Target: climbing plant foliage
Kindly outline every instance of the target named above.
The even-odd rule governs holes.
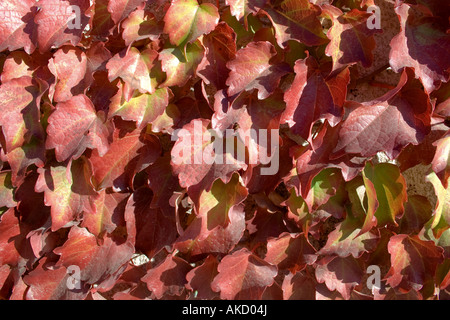
[[[1,0],[0,13],[0,299],[449,299],[450,278],[450,135],[448,130],[450,113],[450,3],[439,0],[372,1],[359,0]],[[431,190],[430,195],[417,193],[407,181],[406,171],[424,165],[428,171],[417,179]],[[253,130],[260,135],[239,139],[244,130]],[[217,141],[235,148],[219,150]],[[263,144],[262,132],[273,145]],[[238,158],[239,143],[244,153]]]

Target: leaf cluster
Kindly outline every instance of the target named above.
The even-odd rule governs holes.
[[[1,0],[0,13],[0,299],[448,299],[450,286],[450,135],[448,129],[450,110],[450,4],[440,0],[378,1],[364,0],[146,0]],[[265,163],[249,161],[268,149],[256,139],[244,139],[245,162],[224,151],[222,160],[214,163],[174,162],[181,141],[172,139],[181,128],[194,136],[229,130],[279,130],[279,166],[276,174],[264,175]],[[405,177],[406,170],[423,164],[429,169],[421,179],[432,187],[433,198],[415,193]],[[368,6],[381,4],[381,29],[371,28]],[[368,288],[370,266],[379,266],[381,286]],[[213,151],[206,143],[192,152],[191,157]],[[75,16],[71,6],[79,7],[81,16]]]

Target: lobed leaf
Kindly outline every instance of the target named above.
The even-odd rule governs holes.
[[[293,0],[275,1],[271,0],[270,5],[266,5],[263,9],[271,22],[275,30],[275,34],[278,45],[283,49],[291,39],[310,46],[317,46],[326,43],[327,40],[319,20],[319,16],[322,11],[320,7],[311,3],[307,0]]]
[[[111,17],[115,24],[117,24],[121,21],[127,17],[137,8],[142,9],[144,4],[144,0],[109,0],[107,7],[108,12],[111,14]]]
[[[12,151],[30,141],[32,136],[42,138],[43,131],[39,119],[40,115],[39,106],[41,95],[38,83],[30,77],[26,76],[3,83],[0,87],[0,107],[2,111],[0,115],[0,124],[5,140],[3,145],[6,152]]]
[[[232,254],[227,256],[219,263],[218,268],[219,274],[216,276],[211,284],[213,290],[220,293],[221,299],[236,300],[242,298],[260,299],[264,289],[272,284],[277,273],[276,267],[272,266],[251,253],[247,249],[242,249]]]
[[[376,28],[370,28],[368,23],[369,13],[355,9],[343,14],[339,9],[325,10],[331,18],[333,25],[327,32],[327,36],[331,42],[327,45],[325,53],[329,56],[333,58],[333,70],[339,70],[348,65],[359,63],[364,67],[370,67],[374,61],[373,52],[376,46],[374,34],[381,31]]]
[[[36,25],[37,43],[41,53],[49,51],[53,48],[58,48],[67,42],[69,42],[74,46],[78,45],[82,38],[82,33],[89,21],[89,16],[85,14],[90,5],[90,1],[86,0],[39,0],[36,6],[40,9],[35,16],[34,21]],[[77,6],[80,10],[81,17],[77,17],[77,12],[70,6]],[[70,27],[71,23],[75,23],[79,18],[80,26]]]
[[[187,282],[186,277],[187,274],[192,268],[186,261],[176,256],[168,255],[159,265],[152,269],[148,270],[147,274],[141,280],[146,283],[149,290],[154,294],[157,299],[161,299],[165,296],[181,296]]]
[[[100,283],[116,272],[129,261],[134,251],[133,247],[128,241],[122,244],[118,244],[109,237],[104,238],[104,242],[100,245],[97,244],[96,237],[85,229],[75,226],[69,231],[68,239],[63,246],[59,247],[54,250],[55,254],[60,255],[60,258],[56,265],[68,268],[71,266],[78,266],[80,273],[80,281],[90,284]],[[104,263],[99,263],[101,261]]]
[[[4,51],[6,49],[12,51],[23,48],[29,55],[35,50],[36,46],[35,34],[32,29],[35,27],[34,20],[36,12],[34,5],[35,1],[31,0],[27,0],[19,2],[12,0],[6,0],[1,2],[0,6],[0,10],[2,25],[0,29],[0,51]]]
[[[207,3],[198,4],[197,0],[172,0],[171,5],[164,18],[164,32],[168,34],[170,40],[173,45],[178,46],[186,42],[192,43],[194,41],[201,35],[211,32],[215,27],[219,21],[219,14],[217,9],[214,5]]]
[[[146,93],[143,94],[135,92],[128,102],[120,91],[113,99],[109,107],[109,117],[119,116],[125,120],[135,121],[138,128],[144,128],[147,124],[156,120],[159,116],[163,114],[169,103],[169,97],[171,92],[169,88],[161,88],[155,90],[152,94]]]
[[[372,184],[376,194],[371,193],[368,197],[375,197],[378,204],[374,214],[377,220],[377,226],[383,226],[386,224],[393,224],[397,225],[396,217],[403,214],[404,210],[404,204],[407,199],[405,178],[401,174],[397,166],[388,163],[384,163],[373,165],[367,162],[363,172],[363,177],[366,184],[368,179]]]
[[[159,142],[155,136],[143,133],[137,130],[127,133],[122,136],[119,129],[115,129],[113,136],[113,140],[108,151],[103,156],[95,149],[90,158],[93,168],[93,180],[94,184],[98,190],[113,186],[121,190],[125,190],[129,186],[136,173],[142,171],[157,159],[161,151]]]
[[[214,279],[218,273],[217,268],[219,262],[214,256],[210,255],[204,260],[203,264],[189,271],[186,276],[187,282],[186,287],[190,290],[197,292],[197,299],[212,299],[217,297],[218,295],[216,292],[212,291],[211,284],[211,279]]]
[[[396,158],[402,149],[409,144],[419,144],[430,131],[430,102],[427,94],[420,89],[420,84],[414,79],[410,68],[403,71],[398,86],[378,99],[365,103],[348,102],[349,114],[343,123],[339,133],[339,139],[334,151],[339,155],[346,153],[360,154],[365,157],[374,156],[377,152],[382,151],[391,159]]]
[[[89,166],[83,158],[72,162],[70,166],[66,167],[61,165],[38,169],[39,177],[36,182],[35,191],[39,193],[44,192],[45,198],[45,205],[51,207],[52,231],[56,231],[64,227],[72,226],[77,215],[85,211],[93,211],[92,202],[97,196],[89,180],[91,175]]]
[[[197,70],[197,74],[204,80],[206,84],[213,84],[216,88],[220,89],[225,87],[225,83],[228,77],[229,71],[227,67],[227,63],[236,57],[236,34],[231,27],[224,22],[220,22],[213,31],[203,37],[203,44],[205,48],[205,55]]]
[[[303,60],[296,60],[294,70],[296,75],[291,86],[284,94],[284,100],[286,103],[286,109],[282,116],[282,122],[288,123],[294,133],[298,134],[306,140],[310,140],[312,134],[311,131],[315,122],[324,119],[333,127],[342,120],[344,111],[343,107],[347,92],[347,88],[350,78],[349,70],[345,69],[339,73],[333,76],[329,76],[320,71],[317,61],[313,57],[309,57]]]
[[[131,90],[139,90],[140,93],[155,93],[156,85],[151,75],[151,71],[156,62],[158,53],[152,49],[148,49],[141,52],[133,46],[129,49],[126,49],[117,54],[107,62],[106,68],[108,69],[108,77],[111,82],[119,77],[125,82],[125,88],[129,88]]]
[[[391,267],[387,275],[387,283],[393,287],[398,288],[406,292],[410,291],[411,289],[420,290],[427,281],[433,277],[436,266],[443,261],[443,249],[439,247],[435,246],[434,242],[421,240],[418,236],[409,236],[404,234],[400,234],[391,237],[389,241],[388,248],[391,258]]]
[[[75,95],[84,93],[84,85],[82,81],[84,80],[86,75],[88,62],[86,54],[80,49],[73,47],[65,47],[60,49],[55,53],[53,58],[49,61],[49,69],[55,77],[57,82],[55,88],[55,92],[53,98],[55,102],[63,102],[69,100]]]
[[[231,70],[226,83],[228,87],[228,95],[232,96],[244,90],[247,91],[254,89],[258,89],[258,99],[264,99],[274,92],[278,85],[281,77],[288,73],[288,67],[284,65],[274,65],[270,64],[270,60],[275,56],[276,52],[272,44],[266,41],[259,42],[253,42],[249,44],[244,48],[238,51],[235,58],[227,63],[227,68]]]
[[[241,239],[245,230],[245,215],[243,205],[239,205],[231,208],[228,214],[229,222],[226,227],[219,225],[212,229],[208,229],[208,220],[206,216],[202,215],[196,216],[193,220],[176,241],[174,244],[174,248],[184,253],[187,253],[192,256],[196,256],[204,254],[216,254],[220,253],[225,254],[229,253]]]
[[[134,42],[145,39],[157,40],[162,32],[162,27],[160,23],[155,19],[154,15],[141,9],[132,12],[122,23],[123,31],[122,36],[124,39],[126,45],[130,45]]]
[[[426,92],[430,92],[437,88],[440,82],[448,82],[450,75],[450,63],[446,58],[450,51],[450,37],[446,31],[445,25],[442,25],[440,19],[434,16],[421,4],[415,5],[405,4],[398,5],[395,9],[400,21],[401,27],[401,31],[392,39],[390,44],[391,48],[389,59],[391,67],[397,72],[402,68],[409,67],[414,68],[415,75],[420,78],[425,88]]]
[[[246,19],[246,18],[250,13],[254,14],[258,12],[260,8],[261,8],[266,4],[267,0],[226,0],[226,2],[230,7],[230,11],[233,16],[236,17],[237,20],[241,20],[242,18]]]
[[[340,258],[342,257],[326,257],[319,261],[315,273],[318,283],[325,283],[326,287],[331,291],[336,291],[340,293],[344,299],[349,300],[353,289],[360,283],[364,273],[358,260],[352,257]]]
[[[307,241],[304,234],[299,234],[295,236],[288,234],[282,234],[279,238],[273,239],[269,239],[267,243],[267,252],[264,260],[273,265],[277,266],[278,270],[283,269],[287,269],[293,272],[301,271],[308,265],[312,265],[317,259],[316,251]]]
[[[90,99],[86,96],[82,94],[73,97],[67,101],[58,103],[55,110],[48,119],[46,149],[55,149],[56,158],[60,163],[70,158],[77,159],[83,154],[86,148],[94,149],[98,150],[99,155],[103,156],[109,150],[109,146],[113,129],[112,123],[108,122],[105,123],[104,115],[96,113],[95,108]]]

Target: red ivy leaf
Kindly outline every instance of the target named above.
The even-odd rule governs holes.
[[[255,245],[259,245],[262,243],[266,243],[268,238],[278,238],[282,233],[289,231],[286,227],[286,222],[282,214],[279,212],[272,213],[266,208],[263,209],[259,207],[258,208],[252,219],[246,222],[247,226],[247,229],[252,237],[252,241]]]
[[[30,55],[35,49],[35,34],[33,30],[34,26],[34,17],[36,13],[34,0],[25,0],[20,2],[13,0],[5,0],[0,3],[0,19],[2,22],[2,26],[0,29],[0,51],[4,51],[6,49],[12,51],[23,48]]]
[[[70,229],[67,242],[62,246],[55,249],[54,253],[61,256],[56,266],[63,266],[67,268],[71,266],[77,266],[80,270],[80,280],[89,284],[93,284],[101,282],[122,268],[122,272],[124,271],[123,267],[128,263],[134,252],[134,246],[128,242],[118,244],[110,238],[106,237],[101,245],[97,244],[97,240],[95,236],[87,231],[87,229],[75,226]]]
[[[266,4],[267,0],[226,0],[226,2],[230,7],[231,14],[236,17],[237,20],[241,20],[243,17],[245,20],[248,15],[248,14],[252,13],[254,14],[258,12],[260,8],[264,6]]]
[[[112,54],[106,47],[105,42],[94,42],[91,46],[86,52],[86,54],[88,61],[86,76],[89,77],[89,81],[85,81],[91,86],[94,79],[94,75],[90,75],[99,71],[106,71],[106,65],[108,61],[112,58]]]
[[[365,252],[373,251],[377,247],[379,238],[375,233],[367,232],[360,235],[359,229],[349,224],[344,221],[344,222],[337,225],[335,230],[332,231],[328,236],[327,242],[324,247],[323,246],[317,254],[324,255],[336,255],[342,258],[352,255],[354,258],[358,258]]]
[[[192,256],[202,255],[200,254],[219,253],[226,254],[233,249],[242,237],[245,229],[245,215],[243,205],[232,207],[228,213],[229,223],[226,227],[220,225],[210,230],[208,228],[208,220],[206,216],[197,216],[180,236],[174,244],[174,248],[184,253],[188,253]]]
[[[92,211],[92,200],[96,198],[97,194],[89,182],[91,174],[89,166],[84,159],[80,159],[71,163],[68,167],[62,166],[52,166],[48,168],[38,168],[39,177],[36,183],[35,192],[45,192],[45,205],[51,207],[52,225],[52,232],[61,228],[73,225],[75,223],[74,218],[83,211]]]
[[[142,52],[133,47],[122,51],[109,60],[106,67],[108,69],[109,81],[112,81],[119,77],[125,82],[125,87],[131,90],[137,89],[142,93],[154,93],[156,86],[153,81],[150,73],[156,61],[158,54],[157,52],[151,49],[147,49]]]
[[[59,263],[60,264],[68,267],[72,265],[79,267],[82,272],[80,280],[86,281],[90,278],[86,274],[85,270],[89,265],[96,253],[98,246],[96,237],[86,229],[75,226],[70,229],[68,240],[67,240],[62,247],[59,247],[54,250],[55,253],[61,256]]]
[[[145,0],[109,0],[107,8],[111,15],[112,20],[117,24],[121,21],[126,18],[137,8],[142,9],[144,5]]]
[[[199,64],[202,60],[204,55],[204,48],[198,41],[191,44],[187,44],[185,50],[185,56],[179,48],[170,48],[162,50],[159,54],[159,59],[161,62],[161,68],[166,74],[166,80],[159,86],[161,87],[184,86],[187,82],[195,73]]]
[[[44,201],[45,195],[42,193],[36,193],[34,188],[39,177],[39,173],[31,171],[27,175],[22,183],[15,191],[15,196],[18,202],[18,206],[17,209],[21,216],[21,222],[27,225],[33,230],[37,229],[48,223],[51,217],[51,208],[44,205]],[[45,228],[49,228],[48,224]]]
[[[229,211],[235,206],[239,205],[247,197],[248,193],[247,189],[242,185],[238,174],[233,174],[233,175],[229,182],[226,184],[218,178],[213,184],[210,191],[202,191],[196,204],[197,214],[207,219],[207,226],[208,230],[211,230],[218,226],[226,227],[230,221],[229,216]]]
[[[334,127],[343,118],[343,106],[347,92],[347,88],[350,78],[350,73],[347,68],[335,75],[328,77],[319,71],[315,58],[309,57],[304,60],[297,60],[295,64],[294,69],[296,75],[294,81],[289,89],[285,92],[284,99],[286,103],[286,109],[282,116],[281,122],[288,122],[293,132],[300,135],[306,140],[310,140],[312,126],[318,119],[325,119]]]
[[[218,269],[219,274],[216,276],[211,284],[213,290],[220,293],[221,299],[233,300],[246,299],[256,300],[261,298],[264,289],[272,284],[277,273],[277,268],[271,265],[253,254],[246,249],[242,249],[230,255],[225,256],[219,264]]]
[[[170,296],[177,296],[181,295],[187,282],[186,277],[187,274],[192,268],[186,261],[178,257],[169,254],[164,261],[157,266],[147,271],[147,274],[140,280],[146,283],[148,288],[156,297],[156,299],[160,299],[167,295]]]
[[[152,196],[152,191],[146,187],[141,187],[132,194],[127,203],[125,211],[135,215],[136,223],[136,242],[135,246],[137,250],[144,253],[147,257],[151,258],[163,248],[166,246],[169,247],[176,239],[178,235],[176,227],[175,216],[164,215],[159,208],[151,208]]]
[[[397,87],[378,99],[370,102],[361,104],[352,102],[347,104],[351,112],[343,123],[339,133],[339,141],[334,151],[340,155],[342,152],[360,154],[365,157],[373,156],[380,151],[384,151],[390,159],[396,158],[402,149],[409,143],[419,144],[430,131],[430,114],[431,106],[428,95],[421,90],[417,80],[415,80],[411,70],[407,69],[403,72]]]
[[[178,182],[178,178],[173,174],[172,167],[170,163],[170,154],[166,153],[163,157],[159,157],[152,165],[147,168],[146,172],[148,173],[149,181],[149,186],[153,192],[153,195],[150,207],[154,209],[160,208],[167,217],[174,213],[174,208],[169,204],[170,200],[174,193],[182,190]]]
[[[437,156],[436,151],[436,144],[438,140],[444,138],[448,128],[444,123],[437,125],[432,125],[431,131],[420,144],[416,145],[411,144],[405,147],[396,159],[402,172],[419,164],[428,165],[432,163],[434,157]]]
[[[98,197],[93,200],[93,210],[91,211],[83,212],[83,218],[81,226],[87,228],[89,232],[100,238],[105,233],[112,233],[118,226],[118,218],[125,207],[125,205],[128,194],[120,193],[110,193],[105,190],[101,190]]]
[[[46,141],[46,148],[49,149],[55,148],[56,158],[60,163],[71,157],[76,159],[82,155],[86,148],[97,149],[100,156],[105,155],[108,150],[113,130],[113,126],[111,122],[104,123],[104,115],[95,113],[95,108],[90,99],[84,95],[78,95],[65,102],[58,103],[55,110],[50,116],[48,120],[49,125],[47,126],[48,137]]]
[[[418,234],[423,227],[424,227],[425,223],[429,221],[432,215],[432,207],[430,203],[426,197],[419,195],[412,195],[408,196],[408,200],[405,204],[405,212],[399,224],[400,229],[400,233],[407,234],[411,234],[413,233]]]
[[[227,68],[231,70],[225,85],[229,86],[227,95],[232,96],[244,90],[249,91],[253,89],[258,89],[258,99],[265,99],[278,87],[280,80],[283,75],[287,74],[289,70],[287,66],[283,65],[274,65],[270,64],[270,60],[276,55],[275,49],[271,43],[267,41],[251,42],[244,48],[238,51],[235,58],[227,63]]]
[[[155,136],[147,134],[143,134],[138,130],[126,134],[122,137],[120,130],[116,129],[113,135],[113,140],[107,153],[102,156],[96,149],[90,157],[93,168],[93,179],[95,185],[98,190],[113,186],[122,190],[126,189],[130,185],[135,174],[143,170],[156,160],[162,150],[159,141]]]
[[[17,217],[13,208],[11,208],[1,215],[0,218],[0,265],[9,265],[14,267],[18,265],[21,260],[21,254],[20,250],[25,238],[21,233],[18,217]]]
[[[294,274],[290,273],[284,278],[282,285],[283,295],[283,300],[315,300],[316,296],[316,283],[311,277],[304,275],[301,271]]]
[[[359,62],[366,68],[371,66],[373,62],[373,51],[376,45],[373,35],[382,31],[376,28],[370,29],[368,26],[368,19],[371,14],[355,9],[351,10],[350,12],[344,13],[334,7],[326,6],[332,10],[325,10],[332,19],[333,25],[328,31],[327,36],[330,40],[325,52],[329,56],[333,58],[333,70],[338,70],[346,66]]]
[[[68,284],[71,283],[70,272],[64,267],[56,268],[54,267],[46,268],[43,261],[37,267],[23,278],[23,280],[29,287],[26,293],[25,298],[29,300],[82,300],[88,295],[88,286],[83,286],[78,290],[70,290]]]
[[[334,159],[332,157],[332,151],[335,147],[337,143],[339,135],[338,134],[342,124],[332,127],[326,122],[325,122],[310,146],[300,148],[298,156],[294,154],[294,160],[296,157],[296,165],[298,176],[298,187],[296,184],[296,187],[301,196],[306,199],[311,186],[312,179],[324,168],[331,167],[341,168],[343,178],[346,182],[352,179],[363,169],[365,159],[363,159],[346,155],[340,158]]]
[[[275,1],[271,0],[271,4],[267,5],[263,8],[267,16],[271,21],[275,30],[275,34],[278,44],[281,48],[285,48],[289,40],[295,40],[301,43],[304,43],[309,46],[317,46],[326,43],[327,41],[318,17],[322,11],[320,7],[312,3],[308,0],[293,0]]]
[[[11,271],[11,268],[7,265],[2,265],[4,266],[0,267],[0,288],[4,288],[3,287]]]
[[[94,74],[93,78],[93,82],[86,94],[87,94],[98,111],[102,110],[106,113],[111,105],[113,108],[113,96],[114,98],[119,90],[118,84],[121,80],[116,80],[111,83],[108,78],[108,74],[107,71],[99,71]]]
[[[400,234],[391,237],[388,246],[388,250],[391,255],[391,267],[387,275],[387,283],[393,287],[403,291],[400,292],[407,292],[413,289],[419,291],[427,281],[433,278],[436,268],[443,260],[443,249],[437,246],[431,241],[423,241],[417,236],[409,236],[404,234]]]
[[[211,139],[212,135],[207,128],[210,120],[192,120],[189,124],[185,125],[178,134],[178,138],[171,152],[173,169],[174,173],[178,175],[180,185],[186,189],[201,183],[204,189],[209,190],[216,179],[219,178],[227,184],[234,172],[246,165],[235,159],[229,154],[224,152],[222,163],[215,161],[205,161],[206,157],[209,159],[215,159],[216,155],[213,150],[214,144]]]
[[[90,32],[91,35],[102,37],[107,37],[111,32],[115,25],[114,21],[113,21],[110,13],[108,10],[108,6],[110,2],[109,0],[96,0],[94,6],[94,15],[92,21],[92,29]]]
[[[55,87],[54,100],[56,102],[63,102],[69,100],[72,96],[83,93],[85,86],[83,82],[86,76],[88,60],[86,54],[81,49],[68,46],[66,46],[57,51],[49,62],[49,69],[55,77],[57,82]]]
[[[156,120],[159,116],[163,114],[169,103],[169,99],[171,92],[169,88],[159,88],[161,89],[156,89],[154,93],[150,94],[147,93],[143,94],[136,92],[127,102],[121,91],[113,98],[109,107],[109,112],[108,116],[111,118],[115,116],[119,116],[125,120],[136,121],[137,127],[142,129],[150,123]]]
[[[83,31],[89,21],[89,17],[85,13],[90,6],[89,0],[39,0],[37,5],[40,9],[36,15],[34,20],[37,26],[37,42],[39,46],[39,51],[42,53],[46,52],[53,48],[57,48],[68,42],[75,46],[81,41]],[[80,25],[79,27],[75,25],[71,28],[70,23],[76,19],[80,19]],[[71,6],[77,6],[80,10],[81,17],[76,16],[77,12],[72,9]]]
[[[324,283],[330,291],[336,291],[340,293],[344,299],[348,300],[355,286],[360,284],[364,273],[358,260],[357,260],[352,257],[343,258],[333,256],[329,257],[326,257],[319,261],[315,273],[318,283]]]
[[[2,111],[0,115],[0,122],[5,140],[5,152],[9,152],[21,146],[30,140],[32,136],[42,138],[43,129],[39,121],[40,116],[39,107],[41,95],[38,84],[32,77],[25,76],[3,83],[0,87],[0,108]]]
[[[391,40],[390,65],[397,72],[404,67],[409,67],[414,68],[416,76],[420,78],[427,92],[429,93],[438,87],[440,82],[448,82],[450,78],[450,62],[448,58],[450,51],[450,37],[445,27],[439,24],[439,19],[432,16],[431,12],[422,5],[411,5],[404,3],[396,7],[395,10],[399,18],[401,26],[401,31]]]
[[[312,265],[317,259],[316,251],[308,242],[303,233],[293,236],[287,233],[281,235],[277,238],[269,239],[267,243],[267,253],[264,259],[266,261],[273,265],[277,266],[279,270],[283,269],[287,269],[294,273],[302,270],[308,265]]]
[[[155,19],[154,15],[144,10],[136,10],[129,15],[121,24],[124,30],[122,34],[126,45],[129,45],[136,41],[144,39],[157,40],[162,32],[162,25]]]
[[[5,83],[13,79],[19,78],[23,76],[27,76],[32,77],[36,74],[36,72],[39,67],[39,63],[33,59],[33,57],[22,51],[15,51],[10,53],[4,62],[3,69],[1,76],[1,80]],[[36,56],[35,54],[32,56]]]
[[[190,290],[197,292],[197,299],[206,299],[210,300],[218,297],[218,294],[216,292],[212,291],[211,284],[212,281],[218,273],[217,269],[219,262],[214,256],[210,255],[204,260],[203,264],[189,271],[186,277],[187,282],[186,287]]]
[[[220,22],[213,31],[203,37],[203,44],[205,48],[205,55],[197,70],[197,74],[204,80],[206,84],[213,84],[218,89],[224,88],[230,70],[227,67],[227,62],[235,58],[236,54],[236,35],[232,28],[228,26],[225,22]]]
[[[279,160],[279,144],[281,144],[279,134],[280,118],[285,106],[282,102],[282,90],[276,89],[274,93],[266,99],[259,100],[255,91],[249,94],[245,93],[240,94],[230,105],[227,100],[220,92],[215,96],[215,112],[212,117],[212,125],[214,129],[218,130],[226,135],[226,129],[235,130],[234,133],[238,138],[239,148],[245,147],[248,151],[248,157],[249,163],[244,180],[248,185],[248,179],[253,178],[253,170],[248,170],[253,168],[257,171],[266,170],[264,174],[256,176],[269,179],[283,172],[285,168],[280,169]]]
[[[172,0],[171,5],[164,18],[164,32],[168,34],[171,43],[177,46],[185,42],[192,42],[202,35],[211,32],[215,27],[219,21],[219,15],[218,10],[212,3],[203,3],[199,5],[197,0]]]

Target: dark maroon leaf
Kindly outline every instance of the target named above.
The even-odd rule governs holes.
[[[136,249],[143,253],[150,258],[160,250],[166,246],[170,247],[170,246],[176,239],[178,235],[177,233],[174,215],[164,215],[160,209],[151,207],[151,205],[153,194],[151,190],[145,187],[142,187],[134,192],[132,196],[129,199],[125,210],[130,212],[135,216],[136,230]]]

